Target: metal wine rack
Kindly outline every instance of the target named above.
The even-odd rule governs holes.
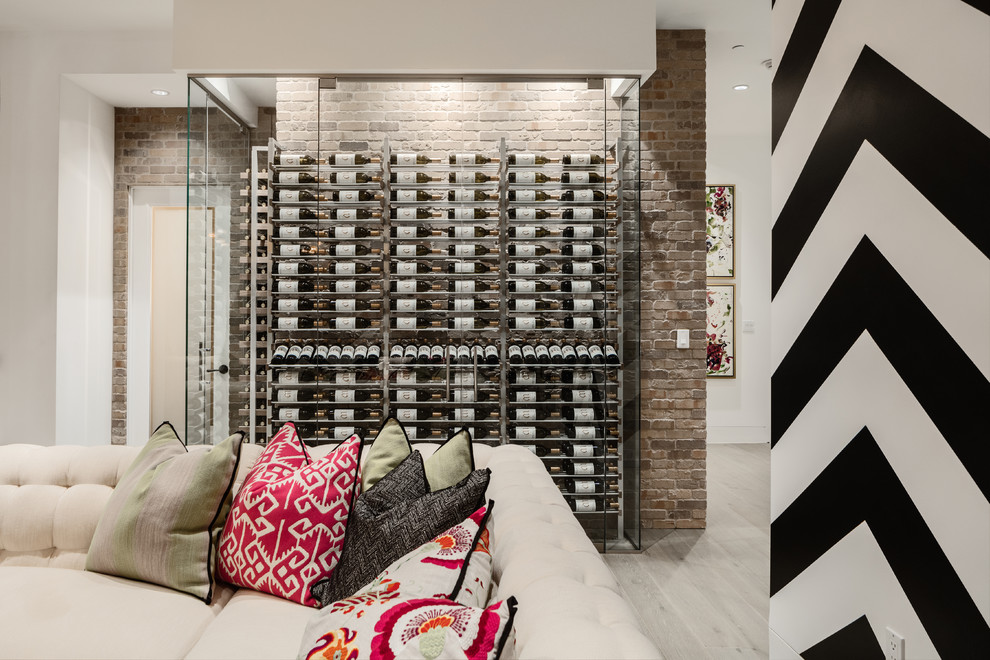
[[[477,443],[522,443],[540,456],[573,509],[588,529],[614,528],[622,513],[621,325],[616,255],[621,255],[621,169],[613,163],[613,154],[508,154],[504,140],[487,152],[464,154],[417,154],[391,148],[386,138],[381,153],[287,154],[274,139],[268,147],[271,218],[265,232],[253,231],[253,256],[268,255],[267,279],[255,285],[268,291],[266,326],[266,435],[271,436],[284,421],[294,421],[305,440],[335,442],[355,431],[370,439],[386,416],[396,416],[410,432],[410,441],[441,441],[466,426]],[[273,363],[272,357],[292,346],[326,346],[330,364]],[[382,356],[375,362],[335,359],[337,347],[376,346]]]

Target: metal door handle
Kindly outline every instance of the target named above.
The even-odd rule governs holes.
[[[207,373],[214,372],[219,372],[220,374],[224,374],[228,373],[229,369],[228,365],[222,365],[218,368],[214,369],[206,369]]]

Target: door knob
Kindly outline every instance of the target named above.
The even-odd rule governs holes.
[[[218,368],[214,369],[207,369],[207,373],[214,372],[219,372],[220,374],[224,374],[228,373],[229,369],[228,365],[222,365]]]

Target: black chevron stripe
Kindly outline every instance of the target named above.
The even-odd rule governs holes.
[[[990,232],[986,231],[985,213],[973,212],[969,196],[960,193],[965,190],[983,190],[990,165],[990,139],[964,120],[868,47],[864,48],[772,230],[772,297],[776,295],[864,140],[868,141],[983,253],[990,256]]]
[[[974,649],[990,648],[990,628],[883,454],[868,430],[864,427],[814,481],[771,525],[771,543],[774,559],[771,569],[771,596],[778,592],[861,523],[866,522],[908,599],[942,658],[971,658]]]
[[[886,657],[865,615],[849,624],[801,653],[802,660],[834,660],[838,658],[845,660],[882,660]]]
[[[772,150],[774,150],[800,95],[806,80],[816,60],[842,0],[805,0],[779,63],[775,63],[776,71],[772,85]]]
[[[868,332],[969,472],[984,495],[990,496],[990,440],[975,428],[973,413],[985,409],[990,397],[990,383],[870,240],[864,237],[845,264],[819,305],[771,377],[771,444],[775,445],[863,332]],[[901,328],[894,322],[899,319],[905,321]]]
[[[961,1],[984,13],[990,15],[990,0],[963,0]]]

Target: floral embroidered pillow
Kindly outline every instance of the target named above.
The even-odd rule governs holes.
[[[497,660],[502,653],[511,631],[516,607],[515,598],[510,598],[485,609],[466,607],[447,599],[437,598],[404,598],[376,601],[363,610],[346,613],[320,614],[309,621],[298,657],[308,660],[325,660],[329,658],[348,660],[371,658],[379,660],[397,660],[449,658],[464,658],[468,660]]]
[[[493,562],[490,550],[491,530],[491,519],[490,514],[480,529],[473,549],[466,559],[467,564],[463,572],[460,587],[450,598],[463,605],[478,607],[485,607],[490,596],[493,567]],[[492,501],[489,506],[493,505]]]
[[[229,583],[268,593],[315,608],[320,604],[311,596],[310,589],[317,580],[332,573],[340,558],[347,523],[358,480],[361,440],[355,434],[318,461],[312,462],[293,425],[287,423],[272,439],[247,477],[235,500],[220,540],[218,577]]]

